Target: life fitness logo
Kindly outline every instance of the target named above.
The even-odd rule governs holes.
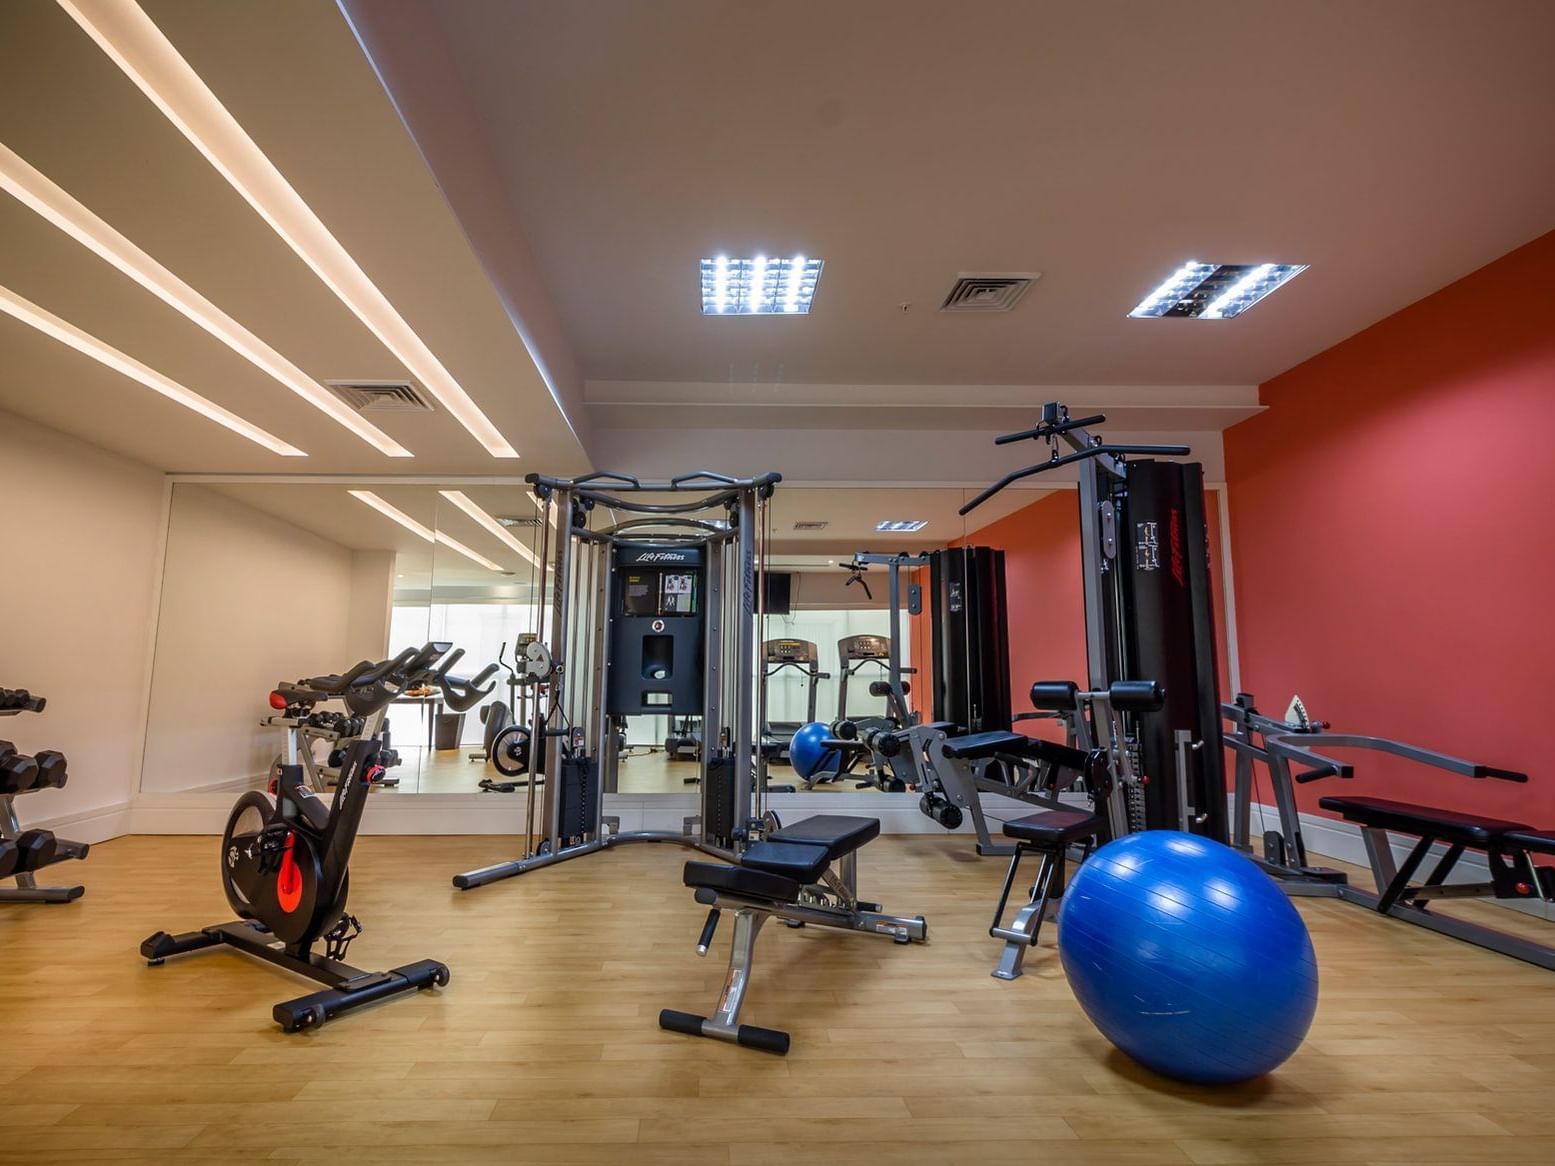
[[[662,633],[666,627],[666,622],[662,619],[655,619],[651,625],[651,630],[655,633]]]
[[[688,555],[683,552],[646,552],[637,557],[636,562],[640,563],[657,562],[680,562],[688,560]]]

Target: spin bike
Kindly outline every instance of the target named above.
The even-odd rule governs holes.
[[[230,814],[220,846],[223,892],[239,919],[176,935],[157,931],[139,947],[149,966],[160,966],[168,957],[225,945],[326,985],[324,990],[276,1004],[271,1013],[284,1032],[298,1032],[370,1003],[449,982],[448,968],[436,960],[423,960],[382,972],[367,972],[344,963],[348,949],[363,927],[346,909],[349,859],[371,788],[381,776],[378,737],[355,740],[346,748],[332,800],[328,805],[309,788],[303,765],[276,763],[268,790],[242,793]],[[471,707],[490,691],[448,675],[447,669],[409,668],[404,655],[375,665],[365,662],[323,686],[350,693],[349,706],[367,717],[381,712],[402,691],[435,675],[452,707]],[[429,652],[410,653],[418,661]],[[322,940],[323,953],[312,950]]]

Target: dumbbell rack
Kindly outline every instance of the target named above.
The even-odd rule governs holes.
[[[15,888],[0,887],[0,903],[19,902],[64,903],[76,900],[84,894],[84,886],[39,887],[34,873],[38,867],[14,872],[6,877],[15,879]],[[0,794],[0,840],[21,839],[24,835],[14,808],[14,799],[20,794]],[[50,866],[64,861],[84,859],[90,850],[89,844],[59,839],[51,836],[55,851],[42,866]],[[0,717],[16,716],[25,709],[0,709]]]

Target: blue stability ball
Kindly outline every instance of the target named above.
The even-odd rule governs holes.
[[[1275,1069],[1296,1051],[1310,1027],[1317,1003],[1318,973],[1311,939],[1299,914],[1272,879],[1230,847],[1185,832],[1154,830],[1126,836],[1101,848],[1076,871],[1063,895],[1057,940],[1066,976],[1083,1010],[1107,1039],[1137,1062],[1165,1076],[1194,1083],[1222,1084],[1248,1080]]]
[[[823,770],[837,770],[841,763],[840,753],[834,748],[825,747],[824,742],[832,736],[830,726],[821,722],[813,722],[803,726],[795,732],[789,746],[790,764],[800,777],[806,779]]]

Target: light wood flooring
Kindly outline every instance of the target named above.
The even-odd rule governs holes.
[[[889,1163],[1550,1163],[1555,1157],[1555,979],[1548,973],[1340,903],[1301,901],[1323,969],[1320,1012],[1306,1047],[1268,1080],[1225,1091],[1180,1087],[1150,1076],[1114,1052],[1076,1009],[1050,945],[1032,954],[1023,980],[1004,984],[988,976],[999,946],[985,932],[1004,863],[975,857],[964,837],[883,837],[860,856],[861,888],[891,910],[928,916],[929,944],[901,947],[873,936],[771,927],[762,936],[746,1020],[794,1034],[787,1059],[658,1030],[660,1007],[707,1012],[723,975],[728,933],[704,960],[693,949],[703,914],[677,876],[686,853],[664,845],[623,848],[466,893],[449,888],[450,874],[512,855],[507,837],[362,838],[353,867],[353,908],[368,928],[350,954],[364,968],[435,956],[451,966],[451,986],[345,1017],[312,1034],[284,1036],[269,1021],[272,1002],[306,992],[309,985],[231,952],[202,952],[150,970],[137,959],[137,942],[155,929],[182,930],[227,918],[211,837],[132,837],[101,845],[69,873],[87,883],[86,898],[68,906],[0,905],[0,1162],[549,1162],[790,1164]]]

